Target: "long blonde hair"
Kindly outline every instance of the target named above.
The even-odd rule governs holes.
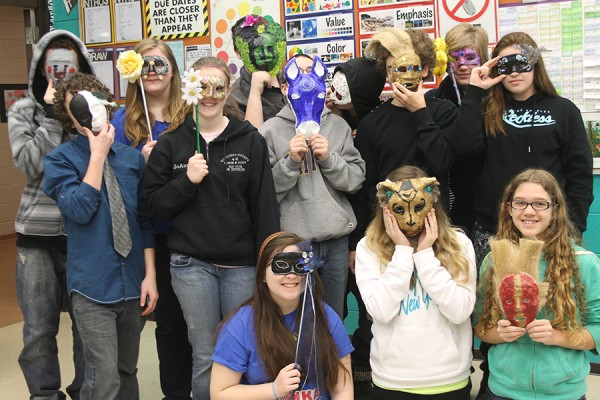
[[[547,262],[547,267],[544,279],[549,285],[546,304],[544,308],[552,313],[551,325],[566,332],[570,341],[576,343],[581,340],[581,327],[584,323],[584,317],[587,306],[584,287],[581,282],[579,268],[575,256],[575,251],[572,244],[580,241],[578,233],[568,216],[566,201],[558,183],[553,175],[544,170],[534,169],[529,169],[522,172],[512,179],[504,191],[499,216],[499,224],[495,239],[508,239],[517,245],[522,236],[514,224],[509,212],[510,204],[516,191],[521,184],[528,183],[539,184],[549,195],[553,204],[552,209],[552,220],[543,235],[544,244],[543,255]],[[497,298],[494,294],[494,267],[489,269],[484,304],[484,310],[481,320],[483,330],[491,329],[495,327],[501,314]],[[489,256],[486,262],[493,262]]]
[[[503,114],[512,101],[512,94],[500,83],[493,86],[489,89],[489,94],[484,100],[484,110],[483,114],[485,131],[487,136],[494,137],[499,134],[506,135],[502,118]],[[546,70],[542,56],[540,54],[534,66],[533,71],[534,76],[533,83],[536,92],[540,92],[548,96],[555,97],[559,96],[550,79]],[[513,32],[502,37],[495,47],[492,53],[492,58],[497,57],[501,51],[508,47],[519,45],[526,45],[530,46],[537,51],[539,51],[537,44],[529,35],[523,32]],[[494,71],[492,76],[497,76]]]
[[[456,234],[459,229],[452,227],[443,207],[442,203],[438,200],[434,204],[438,229],[438,238],[432,247],[436,256],[444,267],[448,270],[455,281],[461,284],[466,284],[469,279],[469,262],[463,251]],[[384,225],[382,208],[378,207],[373,218],[366,231],[366,240],[367,246],[379,257],[381,264],[385,267],[390,262],[395,249],[395,245],[387,233]],[[415,178],[427,177],[427,174],[419,168],[414,166],[402,166],[392,171],[386,178],[392,181],[398,181]]]
[[[182,99],[181,82],[180,73],[173,53],[169,46],[163,41],[153,38],[148,38],[142,40],[136,44],[133,51],[142,54],[157,47],[166,57],[172,70],[169,98],[162,111],[164,120],[170,122],[169,127],[162,133],[166,133],[174,130],[180,126],[191,109]],[[141,142],[145,142],[148,137],[148,128],[146,120],[141,90],[138,82],[128,84],[125,102],[126,111],[125,130],[127,138],[132,141],[132,146],[136,146]],[[151,124],[153,127],[156,120],[155,116],[148,110]]]

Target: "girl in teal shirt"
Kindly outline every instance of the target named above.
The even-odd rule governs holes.
[[[585,349],[597,354],[596,343],[600,338],[600,262],[596,255],[578,246],[576,230],[568,217],[565,199],[555,178],[548,171],[529,169],[515,176],[505,189],[500,208],[498,229],[495,239],[507,239],[518,245],[521,238],[543,240],[543,245],[538,270],[539,281],[549,285],[545,305],[539,309],[535,319],[522,328],[511,324],[502,312],[492,283],[495,273],[493,254],[488,254],[482,265],[473,320],[475,333],[481,340],[493,344],[489,351],[490,378],[485,400],[506,399],[539,399],[566,400],[585,399],[586,381],[590,368]]]

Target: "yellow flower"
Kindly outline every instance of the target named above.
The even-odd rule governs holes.
[[[262,24],[257,27],[257,33],[261,34],[264,33],[265,29],[265,26]]]
[[[138,53],[132,50],[128,50],[120,54],[117,61],[117,68],[122,78],[127,79],[131,83],[135,83],[141,74],[143,64],[143,60],[142,56]]]
[[[437,51],[436,54],[436,66],[435,66],[433,71],[434,75],[439,76],[441,76],[440,77],[444,75],[446,71],[448,59],[446,52],[441,51]]]
[[[446,53],[447,53],[448,50],[447,45],[443,37],[438,37],[433,40],[434,47],[436,52],[438,51],[442,51]]]

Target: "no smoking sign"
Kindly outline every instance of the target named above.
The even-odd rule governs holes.
[[[437,0],[437,25],[440,36],[444,36],[447,31],[459,23],[468,23],[474,25],[481,25],[489,34],[490,44],[497,43],[497,0]]]

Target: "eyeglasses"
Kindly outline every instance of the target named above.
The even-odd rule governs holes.
[[[540,211],[548,209],[555,204],[547,201],[540,201],[528,202],[521,200],[514,200],[509,203],[511,208],[519,210],[525,210],[529,206],[531,206],[533,210]]]

